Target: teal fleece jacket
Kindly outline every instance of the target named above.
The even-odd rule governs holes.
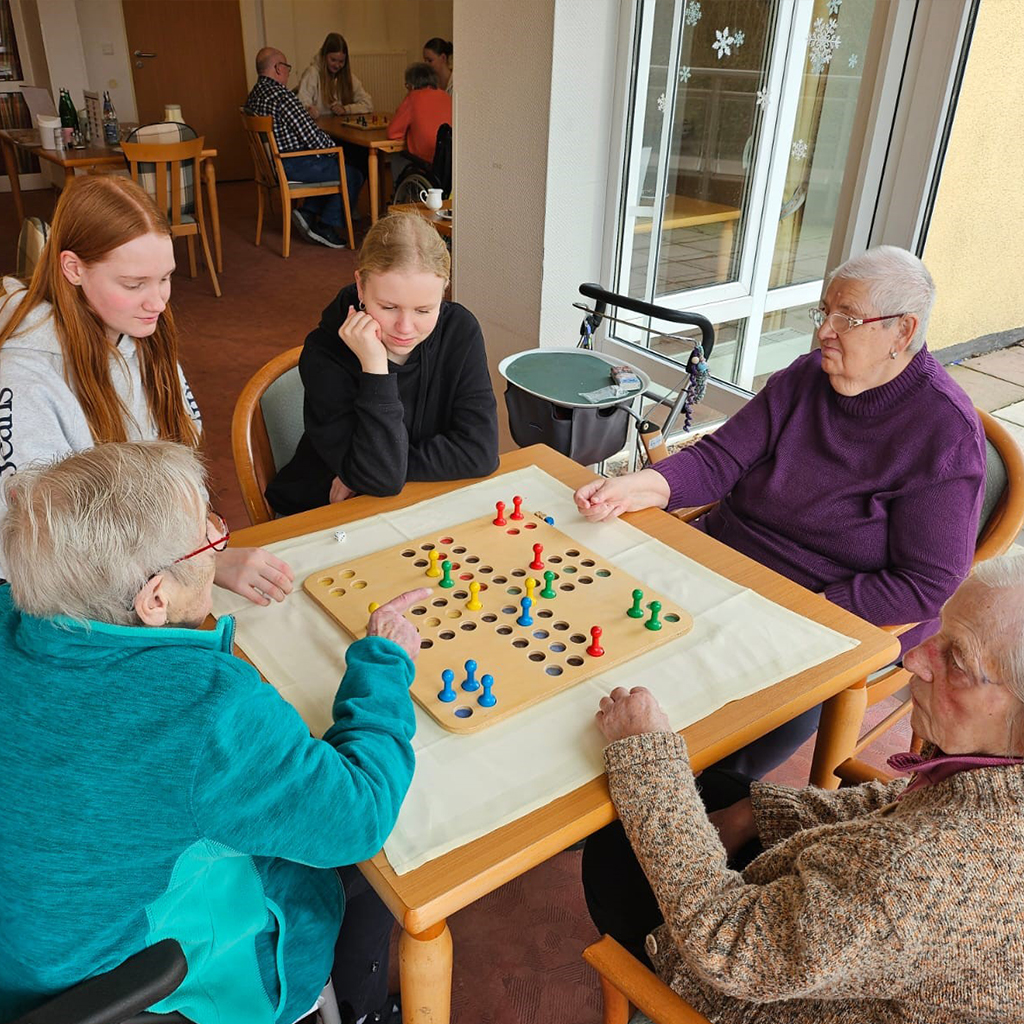
[[[378,637],[353,643],[333,708],[334,723],[320,741],[311,737],[301,718],[253,668],[232,655],[233,620],[224,617],[213,631],[119,626],[30,617],[13,606],[9,585],[0,588],[0,861],[0,1020],[16,1016],[91,975],[111,969],[132,953],[168,935],[181,941],[190,967],[184,985],[155,1008],[179,1011],[199,1024],[288,1024],[311,1007],[329,975],[345,900],[333,868],[367,859],[378,851],[392,828],[412,777],[414,718],[409,691],[414,664],[396,644]]]

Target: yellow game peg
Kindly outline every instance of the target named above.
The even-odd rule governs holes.
[[[534,590],[538,583],[537,579],[530,578],[526,578],[525,583],[526,595],[532,602],[534,599]]]
[[[438,565],[439,557],[439,553],[437,549],[433,549],[428,553],[429,562],[429,566],[424,574],[428,577],[435,578],[441,576],[441,570]]]
[[[368,606],[368,612],[371,614],[380,607],[379,602],[370,602]]]
[[[483,606],[479,599],[480,583],[473,580],[469,586],[471,596],[465,607],[469,610],[474,611],[481,610]]]

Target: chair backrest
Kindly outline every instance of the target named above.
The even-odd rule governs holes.
[[[202,192],[194,186],[199,179],[199,162],[205,142],[203,136],[191,140],[172,143],[122,142],[122,148],[128,161],[132,176],[155,200],[158,207],[166,211],[172,226],[179,226],[187,221],[198,221],[202,212]],[[190,173],[186,176],[183,172],[187,165]]]
[[[433,175],[442,189],[445,199],[450,195],[452,187],[452,160],[453,146],[452,125],[443,123],[437,130],[435,151],[432,166]]]
[[[40,258],[49,234],[49,226],[47,222],[38,217],[26,217],[22,224],[19,236],[16,270],[16,276],[24,280],[30,278]]]
[[[255,176],[257,183],[266,187],[273,188],[278,186],[278,176],[275,163],[276,144],[273,137],[273,119],[269,116],[259,116],[251,114],[244,107],[239,110],[254,166]]]
[[[168,144],[197,139],[197,133],[187,124],[180,122],[168,122],[164,121],[141,125],[132,130],[125,139],[130,143]],[[182,164],[180,172],[182,194],[188,196],[194,195],[192,164]],[[154,164],[144,163],[139,168],[140,180],[152,196],[156,192],[148,186],[147,181],[155,181],[156,168]],[[187,207],[182,211],[189,215],[194,215],[194,202],[191,207]]]
[[[273,513],[266,501],[264,492],[278,470],[291,459],[304,430],[303,409],[303,388],[298,369],[298,362],[303,346],[298,346],[277,355],[258,370],[244,387],[236,403],[232,421],[232,448],[236,471],[248,515],[253,525],[272,520]]]
[[[977,410],[986,436],[986,481],[976,547],[975,563],[1007,551],[1024,525],[1024,456],[1012,435],[997,419],[986,412]]]

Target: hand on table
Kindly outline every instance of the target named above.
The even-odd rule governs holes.
[[[319,110],[316,106],[311,105],[306,107],[306,109],[310,116],[315,120],[320,116],[321,116]]]
[[[746,844],[758,836],[753,812],[751,799],[747,797],[727,807],[709,813],[708,818],[718,831],[720,840],[731,860]]]
[[[603,697],[600,702],[600,709],[595,716],[598,727],[609,742],[630,736],[653,732],[671,732],[671,726],[665,713],[649,690],[644,687],[634,687],[628,691],[622,687],[616,687],[609,696]]]
[[[671,493],[667,480],[655,470],[645,469],[639,472],[611,478],[598,478],[575,491],[574,499],[581,514],[590,521],[597,522],[613,519],[625,513],[653,507],[663,508],[667,506]]]
[[[343,483],[340,478],[336,476],[332,482],[329,494],[329,499],[330,503],[339,503],[344,501],[355,494],[354,490]]]
[[[346,113],[345,105],[337,101],[330,103],[330,109],[333,114],[340,116]]]
[[[415,660],[420,650],[420,635],[415,626],[404,617],[404,612],[413,605],[426,599],[432,592],[430,588],[420,588],[405,593],[380,606],[371,613],[367,627],[367,636],[379,636],[390,640],[399,645],[411,659]]]
[[[364,372],[369,373],[384,374],[388,372],[388,360],[387,351],[381,339],[381,328],[378,322],[367,313],[350,306],[347,318],[339,328],[338,333],[341,340],[357,357]]]
[[[245,597],[255,604],[265,606],[270,605],[270,599],[280,602],[291,592],[294,578],[293,570],[286,562],[261,548],[239,548],[229,547],[217,554],[214,582],[219,586]]]

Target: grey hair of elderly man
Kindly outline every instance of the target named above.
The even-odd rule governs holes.
[[[928,323],[935,298],[935,284],[925,265],[917,256],[905,249],[889,245],[881,245],[850,258],[834,270],[826,279],[824,291],[834,280],[861,281],[866,285],[875,315],[914,313],[919,321],[908,350],[916,353],[925,343]]]
[[[132,601],[157,571],[170,576],[187,589],[198,585],[211,569],[190,561],[174,562],[193,548],[206,512],[205,473],[193,449],[166,441],[105,443],[90,450],[88,458],[71,458],[57,463],[24,468],[6,482],[8,509],[0,533],[15,602],[25,612],[43,618],[60,615],[121,625],[139,624]]]

